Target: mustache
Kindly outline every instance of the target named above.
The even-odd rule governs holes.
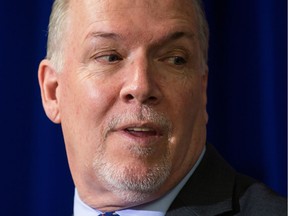
[[[142,123],[150,125],[154,125],[162,131],[167,133],[170,134],[172,130],[172,124],[170,120],[162,113],[156,111],[150,107],[144,105],[139,108],[134,110],[130,110],[116,115],[112,117],[108,123],[108,127],[106,133],[106,134],[124,125],[134,124],[136,123],[140,124]]]

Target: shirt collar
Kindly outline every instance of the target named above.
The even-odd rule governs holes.
[[[180,191],[194,172],[198,166],[202,159],[205,153],[206,149],[206,147],[205,146],[200,156],[195,164],[189,172],[180,182],[180,183],[164,196],[152,202],[134,207],[129,209],[125,209],[115,212],[122,216],[148,216],[146,215],[153,216],[164,216],[166,213],[169,207]],[[81,200],[78,194],[78,192],[76,188],[75,187],[74,206],[74,216],[83,216],[81,215],[90,216],[97,216],[103,212],[99,211],[90,207]]]

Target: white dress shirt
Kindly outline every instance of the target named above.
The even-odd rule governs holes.
[[[150,203],[137,206],[134,207],[129,209],[125,209],[117,211],[115,212],[121,216],[164,216],[166,213],[169,207],[180,191],[194,172],[198,166],[202,159],[206,150],[206,148],[204,148],[199,158],[193,167],[186,176],[182,179],[178,185],[165,195],[162,197]],[[75,187],[74,206],[74,216],[97,216],[103,212],[97,210],[90,207],[81,200],[78,194],[78,192],[76,188]]]

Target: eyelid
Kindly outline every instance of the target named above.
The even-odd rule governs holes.
[[[177,68],[183,68],[187,63],[187,59],[185,57],[177,56],[168,56],[168,57],[161,59],[161,61],[168,65],[170,65]],[[178,57],[179,59],[177,59]],[[179,61],[180,60],[180,63]]]
[[[90,57],[92,58],[90,59],[95,60],[100,59],[106,57],[108,57],[114,55],[118,57],[119,57],[119,58],[118,62],[119,61],[124,59],[122,55],[118,52],[115,50],[109,50],[105,51],[102,51],[98,52]],[[113,63],[112,61],[111,63]]]
[[[180,48],[176,48],[165,52],[163,52],[159,58],[159,59],[167,57],[178,56],[184,57],[188,58],[190,55],[190,51],[183,47],[183,49],[181,46]]]
[[[91,58],[94,58],[99,56],[99,57],[107,55],[116,54],[116,55],[120,55],[116,50],[112,49],[110,50],[102,50],[95,52],[91,55]]]
[[[190,57],[189,52],[186,51],[182,49],[177,49],[175,50],[174,50],[167,52],[166,53],[161,55],[158,59],[158,60],[162,61],[166,59],[178,57],[181,57],[185,59],[186,61],[187,62],[189,58]]]

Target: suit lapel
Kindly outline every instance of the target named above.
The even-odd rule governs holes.
[[[225,213],[237,211],[237,205],[235,205],[233,200],[234,186],[236,176],[236,172],[230,167],[211,145],[207,145],[206,152],[203,159],[194,173],[187,183],[182,189],[167,211],[167,216],[174,216],[179,215],[183,216],[200,215],[219,215]]]

